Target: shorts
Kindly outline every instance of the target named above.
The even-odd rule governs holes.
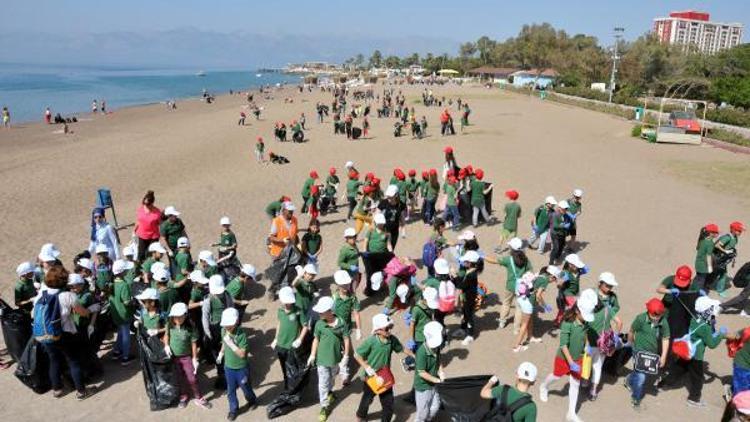
[[[531,315],[533,312],[534,307],[528,297],[524,297],[518,296],[516,298],[516,306],[518,306],[523,314],[527,315]]]
[[[573,236],[575,237],[577,234],[577,226],[575,222],[572,222],[568,229],[568,235]]]
[[[569,365],[566,359],[556,356],[554,361],[553,370],[553,375],[557,377],[561,377],[567,375],[571,375],[575,379],[580,380],[581,373],[575,372],[571,372]],[[580,366],[582,365],[582,358],[574,361]]]
[[[514,237],[516,237],[517,231],[518,230],[511,231],[507,229],[503,228],[502,230],[501,228],[501,235],[503,239],[508,239]]]

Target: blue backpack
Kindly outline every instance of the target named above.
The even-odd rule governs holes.
[[[424,244],[422,254],[422,262],[424,266],[428,269],[428,274],[433,274],[433,265],[438,256],[438,250],[436,245],[434,241],[429,241]]]
[[[39,343],[52,343],[60,339],[62,333],[61,314],[60,306],[58,298],[58,294],[50,294],[45,290],[35,305],[33,317],[34,321],[33,326],[33,336]]]

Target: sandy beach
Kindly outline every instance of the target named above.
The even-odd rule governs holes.
[[[579,223],[580,255],[592,271],[582,279],[582,288],[594,287],[599,272],[615,272],[625,328],[655,294],[656,285],[680,264],[693,265],[698,229],[709,222],[718,223],[723,233],[734,219],[749,222],[747,188],[715,179],[722,168],[739,168],[750,165],[749,157],[706,146],[655,145],[630,137],[631,124],[610,116],[503,91],[471,86],[431,87],[436,95],[469,101],[472,123],[462,135],[439,136],[439,107],[426,108],[416,101],[423,87],[401,87],[418,116],[427,115],[429,136],[421,141],[392,137],[393,119],[371,118],[371,139],[348,141],[341,135],[334,136],[330,119],[319,125],[315,117],[316,101],[331,102],[330,94],[274,90],[274,100],[259,100],[264,109],[261,122],[248,115],[247,126],[236,125],[245,96],[221,96],[211,105],[196,100],[178,101],[178,110],[168,111],[164,105],[133,107],[71,125],[74,134],[54,133],[62,127],[28,123],[0,133],[0,191],[3,246],[0,250],[0,264],[6,280],[0,288],[4,300],[11,302],[15,265],[35,257],[43,243],[54,242],[63,252],[62,260],[68,267],[74,255],[88,246],[89,217],[98,187],[111,188],[120,225],[134,222],[136,207],[146,190],[154,190],[159,208],[173,205],[180,210],[193,246],[193,257],[219,239],[221,215],[231,216],[239,243],[239,258],[263,271],[271,261],[264,248],[270,222],[263,212],[265,205],[285,193],[298,203],[302,182],[312,168],[322,174],[334,165],[342,176],[344,163],[352,159],[361,171],[372,171],[386,183],[395,167],[422,170],[441,167],[445,145],[455,148],[458,165],[485,169],[485,180],[495,183],[494,210],[502,208],[505,189],[518,189],[523,213],[519,235],[528,238],[530,213],[549,195],[567,199],[575,187],[585,190],[584,211]],[[34,394],[13,376],[13,368],[0,373],[0,389],[5,392],[0,408],[4,420],[48,420],[56,416],[69,420],[220,420],[227,414],[225,393],[208,393],[215,408],[207,411],[193,406],[151,413],[137,362],[123,369],[106,358],[104,379],[96,395],[78,404],[71,393],[60,399]],[[645,397],[640,413],[632,410],[622,380],[605,379],[597,402],[582,401],[578,415],[585,421],[620,420],[718,420],[724,408],[721,382],[731,375],[731,362],[723,345],[706,353],[705,410],[685,407],[685,388]],[[545,334],[544,341],[519,354],[511,352],[514,337],[510,328],[498,330],[499,303],[495,298],[478,313],[480,336],[468,348],[454,340],[444,354],[447,376],[495,373],[504,382],[511,382],[517,365],[526,359],[538,365],[540,382],[551,370],[558,339]],[[264,407],[282,390],[282,376],[270,344],[275,332],[277,303],[267,300],[264,281],[249,288],[253,298],[243,325],[249,334],[251,379],[262,406],[239,420],[266,420]],[[327,292],[346,224],[344,212],[322,217],[323,250],[318,284]],[[275,120],[291,121],[304,112],[307,118],[306,144],[275,143],[272,128]],[[548,404],[538,402],[538,385],[533,388],[541,422],[562,420],[568,405],[562,380],[553,387]],[[363,384],[357,381],[340,391],[329,421],[353,421]],[[397,254],[418,258],[430,230],[420,223],[411,223],[396,249]],[[317,421],[317,391],[313,377],[306,391],[304,405],[280,421]],[[253,148],[257,135],[266,139],[266,149],[290,158],[289,165],[261,165],[254,161]],[[476,231],[483,250],[491,253],[499,240],[500,225],[479,227]],[[489,264],[480,279],[496,294],[504,287],[505,271]],[[414,373],[403,374],[394,361],[397,397],[410,391]],[[362,330],[369,334],[371,318],[383,305],[366,299]],[[412,420],[414,409],[397,398],[396,421]],[[737,330],[745,322],[736,315],[720,315],[719,324]],[[740,239],[738,265],[750,259],[748,239]],[[405,343],[408,334],[400,315],[395,316],[397,336]],[[535,270],[546,264],[548,257],[529,251]],[[214,370],[201,377],[202,390],[209,391]],[[380,416],[377,400],[371,407],[370,421]],[[458,316],[446,319],[451,328],[459,326]],[[130,240],[130,228],[119,233],[123,241]],[[708,169],[697,176],[684,168]],[[300,215],[300,225],[306,227],[309,217]],[[294,98],[294,103],[284,104],[283,97]],[[545,296],[553,303],[553,291]]]

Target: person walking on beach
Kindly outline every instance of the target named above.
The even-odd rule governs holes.
[[[516,282],[526,273],[532,271],[532,265],[530,261],[523,250],[523,242],[518,238],[513,238],[507,244],[510,249],[510,255],[498,259],[494,259],[490,257],[485,257],[485,262],[492,263],[505,267],[506,271],[506,283],[505,288],[502,294],[502,303],[499,321],[499,328],[504,328],[508,323],[510,316],[510,307],[516,296]],[[521,308],[518,304],[515,308],[514,321],[513,328],[514,334],[518,334],[520,328],[522,315]]]
[[[243,126],[245,125],[246,114],[244,111],[240,111],[240,117],[238,121],[238,125]]]
[[[424,323],[419,329],[419,333],[424,340],[417,347],[415,354],[415,370],[413,388],[415,392],[416,409],[415,422],[426,422],[433,421],[437,415],[441,405],[440,397],[435,386],[445,379],[444,368],[441,362],[441,347],[443,343],[443,325],[436,321]]]
[[[482,169],[476,169],[470,183],[472,214],[472,223],[474,227],[478,227],[478,219],[480,212],[486,223],[490,223],[491,219],[489,214],[487,211],[486,200],[486,196],[493,188],[493,184],[486,185],[483,181],[484,173]]]
[[[707,288],[709,275],[713,272],[713,265],[711,257],[714,247],[715,242],[719,232],[719,227],[715,224],[707,224],[700,232],[696,247],[695,270],[696,274],[694,282],[697,289],[703,289]]]
[[[501,236],[500,243],[501,247],[508,240],[517,236],[518,220],[521,216],[521,207],[518,203],[519,193],[515,190],[507,190],[504,195],[510,200],[504,207],[504,211],[505,215],[503,221],[503,226],[501,230]]]
[[[105,100],[101,100],[101,104],[100,109],[102,114],[105,115],[106,115],[106,102]]]
[[[241,321],[238,311],[234,308],[227,308],[222,313],[220,324],[222,328],[222,343],[219,360],[223,355],[224,371],[227,381],[227,394],[229,405],[229,412],[226,419],[232,421],[236,419],[239,409],[239,404],[236,393],[238,388],[242,390],[247,402],[248,407],[253,411],[257,406],[257,398],[251,386],[247,355],[248,351],[248,341],[246,332],[237,324]]]
[[[46,107],[44,115],[44,119],[46,124],[51,124],[52,118],[52,113],[49,107]]]
[[[143,262],[148,249],[151,244],[159,241],[160,233],[159,228],[162,216],[161,210],[155,206],[155,197],[154,192],[149,190],[143,197],[141,205],[137,210],[136,223],[133,234],[138,240],[138,245],[137,249],[138,255],[138,262]]]
[[[92,112],[93,114],[97,114],[98,110],[98,104],[96,99],[95,98],[92,102],[92,107],[91,105]]]
[[[315,182],[319,178],[317,171],[313,170],[309,173],[309,177],[305,181],[302,188],[301,192],[302,202],[302,206],[301,213],[306,214],[308,209],[308,202],[310,198],[311,194],[311,189]]]
[[[669,348],[670,331],[665,312],[664,304],[658,298],[652,298],[646,304],[646,311],[636,316],[628,333],[628,341],[633,347],[633,355],[658,356],[659,369],[663,370],[666,364]],[[625,384],[631,393],[631,403],[634,408],[639,408],[644,395],[644,386],[648,378],[654,379],[645,372],[645,370],[634,365],[634,371],[625,379]]]
[[[290,245],[297,245],[298,241],[298,223],[297,219],[293,214],[295,210],[295,206],[290,202],[285,202],[282,206],[281,214],[273,219],[268,239],[269,243],[269,252],[274,260],[278,259],[286,247]]]
[[[90,236],[89,253],[93,255],[95,250],[98,245],[104,245],[107,249],[110,260],[114,261],[121,258],[118,240],[114,229],[106,220],[104,214],[104,209],[96,207],[92,212],[91,232]]]
[[[536,251],[541,255],[545,252],[547,241],[549,235],[550,219],[557,202],[553,196],[546,196],[544,204],[538,206],[534,212],[534,217],[531,222],[532,233],[527,242],[530,248],[532,248],[534,243],[538,238],[539,244]]]
[[[7,106],[2,107],[2,118],[3,126],[6,128],[10,128],[11,122],[11,118],[9,110]]]
[[[262,163],[265,161],[264,156],[265,145],[262,137],[259,136],[257,139],[254,152],[255,152],[255,156],[256,160],[258,163]]]
[[[711,276],[712,282],[709,287],[716,290],[722,297],[726,296],[727,282],[727,267],[737,254],[736,247],[740,236],[744,230],[744,223],[737,221],[730,223],[729,232],[720,236],[715,243],[712,255],[714,266],[714,272]]]

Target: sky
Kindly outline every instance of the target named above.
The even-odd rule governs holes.
[[[534,2],[498,0],[397,0],[359,1],[329,0],[310,1],[306,0],[139,0],[117,1],[85,0],[3,0],[0,4],[0,36],[1,62],[37,62],[66,60],[95,63],[99,55],[103,61],[132,60],[144,62],[157,61],[164,51],[184,49],[194,54],[203,52],[193,46],[222,49],[227,37],[254,36],[242,39],[247,42],[265,43],[275,39],[275,49],[261,52],[242,46],[234,46],[237,52],[256,56],[252,60],[269,63],[293,59],[304,54],[300,45],[305,45],[311,55],[319,55],[333,59],[360,49],[365,54],[382,44],[385,50],[398,54],[406,54],[411,51],[456,53],[458,44],[485,35],[495,39],[504,39],[515,35],[523,24],[547,22],[572,34],[583,33],[596,36],[605,45],[612,43],[612,27],[626,27],[625,39],[635,39],[650,29],[654,17],[668,15],[669,11],[692,9],[710,12],[713,20],[750,24],[750,0],[683,1],[665,0],[605,0],[593,1],[571,0],[538,0]],[[170,31],[178,31],[185,43],[169,47],[163,39],[160,51],[148,45],[148,40]],[[240,57],[233,59],[229,50],[219,60],[217,52],[210,52],[208,60],[222,61],[221,65],[244,64],[252,59]],[[51,43],[56,44],[57,54],[43,50]],[[176,54],[171,60],[186,60],[182,55]],[[137,50],[144,51],[140,59]]]

